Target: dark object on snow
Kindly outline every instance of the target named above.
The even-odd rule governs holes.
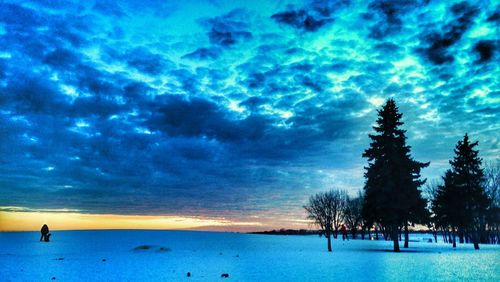
[[[191,277],[191,273],[189,272],[187,272],[187,277]]]
[[[50,239],[51,233],[50,233],[45,236],[44,237],[44,241],[46,242],[50,242]]]
[[[54,277],[52,277],[51,280],[56,280],[56,278]]]
[[[133,249],[133,250],[138,251],[143,250],[147,250],[151,249],[152,246],[146,245],[140,245],[142,246],[138,246]]]
[[[47,238],[47,237],[49,233],[49,229],[47,225],[45,224],[44,224],[41,229],[41,236],[40,241],[42,241],[42,240],[46,242],[50,241]]]
[[[347,229],[345,225],[343,224],[342,223],[341,229],[342,237],[343,241],[347,239],[348,241],[347,230]]]
[[[102,262],[106,262],[106,259],[102,259]]]
[[[229,274],[225,273],[223,273],[222,275],[221,273],[221,278],[229,278]]]

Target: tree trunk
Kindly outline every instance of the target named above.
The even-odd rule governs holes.
[[[408,224],[406,221],[404,228],[404,235],[405,239],[404,244],[404,248],[408,248],[409,242],[409,237]]]
[[[375,239],[378,240],[379,240],[379,237],[377,227],[375,227]]]
[[[479,235],[479,242],[483,244],[487,244],[489,240],[488,241],[489,236],[488,231],[486,228],[485,224],[481,224]]]
[[[494,227],[494,241],[498,244],[500,244],[500,234],[498,226],[497,225],[495,229]]]
[[[452,227],[452,238],[453,248],[456,248],[456,232],[454,227]]]
[[[459,241],[460,244],[463,244],[464,242],[464,233],[462,229],[458,229]]]
[[[394,225],[393,225],[391,229],[391,236],[393,240],[393,246],[394,252],[400,252],[398,237],[398,227]]]
[[[331,235],[329,234],[325,235],[327,236],[328,252],[332,252],[331,241]]]
[[[472,240],[473,239],[474,248],[475,250],[479,250],[479,232],[478,230],[474,230],[472,236],[473,236]]]

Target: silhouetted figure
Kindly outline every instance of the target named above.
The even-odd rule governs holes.
[[[347,231],[346,226],[343,224],[342,223],[341,230],[343,240],[347,240],[346,239],[348,240]]]
[[[51,239],[48,238],[50,237],[49,233],[49,229],[47,225],[45,224],[44,224],[41,229],[41,236],[40,241],[42,241],[42,240],[46,242],[47,242]]]

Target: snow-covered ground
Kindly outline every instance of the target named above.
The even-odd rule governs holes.
[[[500,281],[500,246],[481,245],[481,250],[475,251],[471,245],[460,245],[455,251],[448,245],[424,242],[425,238],[416,237],[410,238],[422,242],[410,242],[409,252],[391,253],[392,241],[333,240],[333,253],[326,252],[326,240],[317,236],[282,236],[180,231],[54,231],[51,243],[38,242],[39,232],[22,232],[0,233],[0,281],[45,281],[54,279],[60,281],[220,281],[222,273],[229,273],[228,281],[455,281]],[[140,246],[149,246],[149,249],[134,249]],[[187,271],[193,274],[189,279],[186,275]]]

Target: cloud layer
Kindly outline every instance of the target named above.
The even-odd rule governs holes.
[[[376,117],[376,110],[387,97],[394,97],[402,110],[410,144],[417,160],[432,162],[424,175],[435,179],[446,167],[456,141],[466,132],[479,141],[482,157],[489,161],[499,156],[499,66],[499,8],[494,2],[452,1],[312,1],[281,3],[257,1],[228,3],[191,1],[159,5],[154,1],[103,1],[80,3],[62,0],[29,2],[3,1],[0,5],[0,124],[0,205],[50,209],[75,209],[90,213],[201,215],[235,218],[266,216],[277,221],[303,217],[301,206],[310,194],[319,190],[337,187],[354,192],[363,186],[362,151],[369,145],[367,136]]]

